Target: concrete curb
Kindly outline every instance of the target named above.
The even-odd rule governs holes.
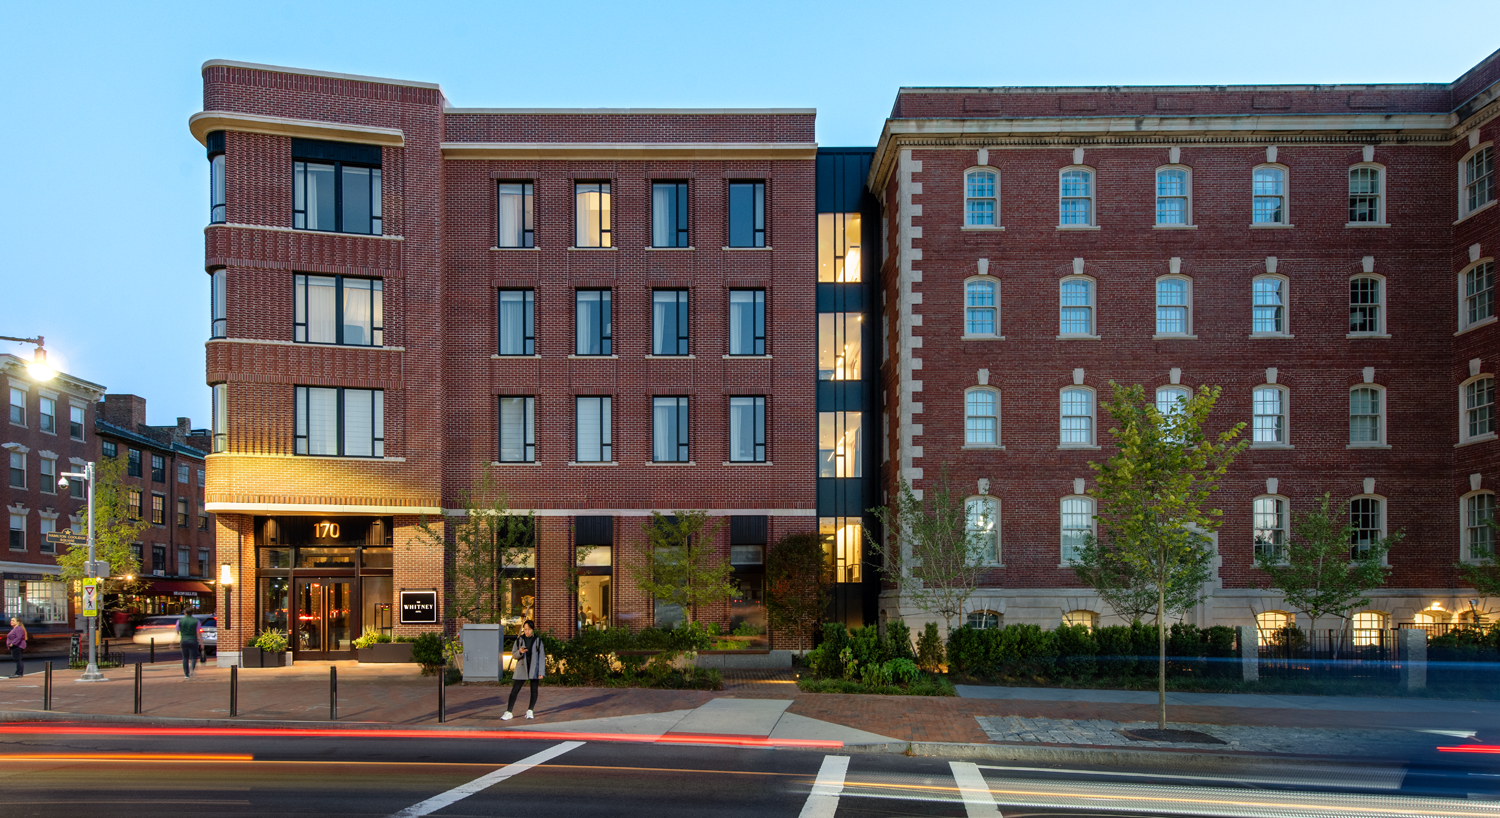
[[[1399,763],[1399,759],[1373,759],[1362,756],[1334,756],[1246,753],[1204,753],[1199,751],[1173,748],[1145,749],[1033,745],[930,742],[891,742],[874,744],[846,745],[843,751],[853,753],[892,754],[985,760],[1118,767],[1211,770],[1242,769],[1246,767],[1283,767],[1290,761],[1316,761],[1330,763],[1353,763],[1357,760],[1362,766],[1385,761]]]

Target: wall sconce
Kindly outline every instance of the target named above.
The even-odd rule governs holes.
[[[231,606],[232,598],[231,587],[233,583],[233,576],[230,563],[226,562],[221,564],[219,582],[224,597],[225,615],[222,625],[224,631],[232,630],[232,611]]]

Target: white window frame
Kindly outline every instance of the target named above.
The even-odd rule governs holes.
[[[1004,615],[1001,613],[992,609],[984,608],[969,611],[965,616],[964,625],[979,630],[996,630],[1004,627]],[[976,626],[970,620],[976,616],[981,618],[981,624],[990,617],[994,618],[996,624],[993,628],[987,627],[983,624]]]
[[[1289,626],[1296,627],[1296,614],[1290,611],[1276,610],[1267,610],[1255,615],[1255,623],[1257,631],[1257,641],[1259,646],[1264,646],[1271,643],[1271,635],[1277,631]],[[1279,624],[1273,625],[1273,621],[1279,621]]]
[[[963,405],[964,429],[964,442],[962,448],[967,449],[1004,449],[1003,442],[1001,420],[1001,393],[998,388],[991,386],[974,386],[967,388],[964,392]],[[993,416],[995,423],[995,439],[994,443],[974,442],[969,439],[968,420],[971,416],[969,412],[969,395],[980,392],[990,393],[993,397],[995,412]],[[980,414],[971,417],[986,417]]]
[[[1094,498],[1083,495],[1068,495],[1061,498],[1059,508],[1059,524],[1060,568],[1073,568],[1073,562],[1067,551],[1067,544],[1064,532],[1071,530],[1084,530],[1082,529],[1067,529],[1063,527],[1067,505],[1070,501],[1081,501],[1087,504],[1087,512],[1089,521],[1087,531],[1097,538],[1097,521],[1094,517],[1097,513],[1097,506]]]
[[[1086,609],[1074,609],[1063,614],[1060,625],[1069,626],[1084,626],[1093,631],[1098,629],[1100,617],[1100,613]],[[1076,620],[1084,619],[1088,621],[1076,621]]]
[[[1096,278],[1086,275],[1069,275],[1059,280],[1058,291],[1058,313],[1059,319],[1057,340],[1076,339],[1097,340],[1101,338],[1098,332],[1098,287]],[[1077,307],[1067,307],[1063,302],[1063,290],[1069,283],[1085,283],[1088,289],[1089,299],[1087,306],[1090,315],[1088,331],[1083,333],[1064,332],[1062,328],[1062,315],[1064,309]]]
[[[1458,212],[1460,221],[1493,205],[1498,198],[1496,188],[1496,172],[1492,169],[1495,163],[1494,146],[1493,140],[1477,145],[1469,151],[1458,161],[1457,170]],[[1491,166],[1489,200],[1472,208],[1468,206],[1468,184],[1466,180],[1467,164],[1479,154],[1488,149],[1492,151],[1490,157]]]
[[[1494,268],[1495,261],[1494,257],[1485,257],[1477,260],[1465,266],[1460,272],[1457,280],[1458,302],[1458,329],[1460,333],[1477,327],[1496,322],[1497,318],[1495,285],[1494,280],[1496,272]],[[1469,317],[1469,296],[1467,290],[1468,275],[1484,265],[1489,265],[1488,273],[1490,277],[1491,285],[1488,291],[1490,295],[1488,315],[1471,321]]]
[[[1494,383],[1495,377],[1494,373],[1481,373],[1464,380],[1459,386],[1458,393],[1459,435],[1460,445],[1491,440],[1497,439],[1496,421],[1497,423]],[[1492,383],[1489,420],[1490,430],[1476,435],[1470,435],[1468,396],[1468,390],[1471,385],[1488,378]]]
[[[1155,328],[1154,339],[1195,339],[1193,317],[1193,283],[1190,277],[1179,274],[1169,274],[1158,277],[1154,283],[1154,302],[1156,311],[1153,315],[1153,324]],[[1183,306],[1185,310],[1185,332],[1159,332],[1159,311],[1162,307],[1161,300],[1161,287],[1163,282],[1169,280],[1183,283],[1185,290],[1185,305],[1166,305],[1172,307]]]
[[[1154,193],[1153,202],[1155,206],[1154,221],[1154,227],[1158,229],[1194,229],[1192,193],[1193,188],[1192,169],[1188,166],[1180,164],[1169,164],[1156,168],[1153,178],[1153,189]],[[1160,192],[1161,173],[1169,171],[1179,171],[1185,173],[1185,192],[1183,196],[1163,196]],[[1185,213],[1185,221],[1181,223],[1164,223],[1160,221],[1160,207],[1161,199],[1184,199]]]
[[[1000,316],[1001,302],[1001,284],[998,278],[986,275],[969,277],[964,280],[961,296],[963,305],[962,319],[963,323],[962,339],[1004,339],[1001,330]],[[970,309],[977,310],[989,309],[993,314],[993,333],[976,333],[970,331],[969,320]],[[993,292],[993,307],[971,307],[968,300],[969,287],[973,284],[981,284],[989,286]]]
[[[25,512],[18,512],[12,511],[8,513],[10,517],[8,531],[13,532],[20,531],[20,547],[16,548],[12,546],[9,550],[15,552],[25,552],[28,550],[27,545],[27,536],[29,524],[29,511]],[[21,522],[21,527],[16,529],[15,525],[18,518]]]
[[[1385,276],[1374,273],[1360,273],[1349,277],[1349,305],[1351,313],[1351,325],[1346,335],[1347,338],[1388,338],[1387,327],[1387,314],[1388,288]],[[1371,331],[1354,331],[1352,327],[1352,313],[1356,306],[1353,301],[1353,287],[1355,282],[1360,280],[1369,280],[1377,283],[1379,290],[1379,298],[1375,305],[1377,310],[1376,330]]]
[[[1378,171],[1378,182],[1376,192],[1372,195],[1376,196],[1376,221],[1357,222],[1350,219],[1345,226],[1349,228],[1387,227],[1386,195],[1387,169],[1383,164],[1372,162],[1361,162],[1349,167],[1346,177],[1346,181],[1352,181],[1352,176],[1356,170],[1365,169],[1372,169]],[[1349,197],[1354,195],[1350,190]]]
[[[1193,394],[1193,390],[1189,387],[1179,384],[1170,384],[1156,388],[1154,395],[1154,405],[1157,409],[1158,413],[1164,415],[1168,414],[1162,410],[1162,393],[1168,391],[1184,393],[1186,400],[1191,401]],[[1172,411],[1181,411],[1174,406]],[[1174,405],[1177,399],[1174,396]]]
[[[26,450],[10,449],[7,461],[7,479],[5,484],[8,488],[23,491],[29,490],[31,481],[29,473],[29,459]],[[19,470],[23,483],[18,486],[10,482],[11,472],[18,470],[16,463],[19,463]]]
[[[1477,564],[1486,556],[1475,555],[1472,550],[1472,530],[1469,524],[1469,503],[1478,496],[1488,495],[1491,499],[1491,519],[1494,519],[1495,503],[1495,492],[1490,489],[1467,492],[1460,497],[1459,504],[1459,529],[1461,545],[1460,557],[1462,562],[1469,564]],[[1499,539],[1492,534],[1492,549]],[[1496,556],[1491,552],[1490,557]]]
[[[1057,230],[1089,230],[1098,229],[1097,208],[1097,172],[1095,168],[1084,165],[1068,165],[1058,171],[1058,211]],[[1064,196],[1063,177],[1071,172],[1082,172],[1088,175],[1088,194],[1084,196]],[[1063,204],[1065,200],[1083,200],[1087,202],[1088,208],[1087,221],[1082,223],[1064,223],[1063,218]]]
[[[1256,504],[1264,500],[1273,500],[1280,503],[1279,528],[1271,530],[1279,530],[1282,534],[1282,541],[1279,549],[1280,555],[1279,564],[1286,564],[1288,556],[1287,550],[1291,535],[1291,515],[1289,499],[1285,496],[1277,494],[1261,494],[1252,499],[1251,510],[1252,560],[1256,559],[1257,532],[1263,530],[1258,524]]]
[[[1365,493],[1350,497],[1346,509],[1346,519],[1352,524],[1352,516],[1355,502],[1361,500],[1376,500],[1379,504],[1379,519],[1378,538],[1382,540],[1388,536],[1388,524],[1389,500],[1383,495]],[[1388,559],[1382,558],[1382,564],[1388,564]],[[1351,543],[1350,551],[1352,555],[1354,549]]]
[[[1290,439],[1290,390],[1286,386],[1277,384],[1262,384],[1253,388],[1252,399],[1251,448],[1291,448]],[[1281,424],[1282,439],[1278,441],[1255,441],[1255,418],[1259,417],[1255,404],[1257,400],[1256,393],[1268,389],[1280,392]]]
[[[1075,384],[1062,387],[1058,392],[1059,424],[1059,449],[1098,449],[1097,440],[1097,392],[1091,387]],[[1066,441],[1067,432],[1063,424],[1064,418],[1088,417],[1088,442]],[[1087,415],[1070,415],[1063,413],[1066,406],[1065,396],[1072,392],[1086,393],[1089,399],[1089,411]]]
[[[1291,332],[1290,321],[1290,278],[1281,274],[1265,273],[1253,277],[1251,292],[1251,338],[1289,338],[1294,337]],[[1279,282],[1281,297],[1281,330],[1277,331],[1255,330],[1256,290],[1257,282],[1272,280]]]
[[[974,495],[965,499],[965,509],[966,533],[979,530],[969,525],[970,518],[969,507],[971,503],[986,502],[990,503],[993,511],[993,518],[991,528],[994,539],[993,559],[978,563],[985,566],[1004,567],[1001,534],[1001,518],[1000,514],[1001,504],[998,498],[988,495]]]
[[[58,457],[47,457],[45,454],[39,457],[38,463],[39,473],[38,488],[41,493],[55,495],[58,489],[56,484],[58,471]],[[50,463],[50,475],[48,467]]]
[[[1349,426],[1351,437],[1346,448],[1389,448],[1387,441],[1388,426],[1387,425],[1388,407],[1386,387],[1373,383],[1361,383],[1350,387],[1349,392],[1351,403],[1349,407]],[[1353,424],[1354,416],[1352,402],[1353,393],[1357,390],[1373,390],[1377,395],[1380,402],[1377,415],[1378,433],[1376,441],[1356,442],[1352,440]]]
[[[1003,230],[1001,215],[1001,173],[996,167],[984,165],[970,167],[963,172],[963,219],[962,230]],[[993,173],[994,195],[990,197],[970,196],[970,177],[977,173]],[[982,202],[989,201],[993,202],[992,221],[989,225],[972,222],[969,208],[970,202]]]
[[[1280,228],[1293,226],[1290,213],[1290,171],[1288,166],[1280,163],[1263,163],[1255,166],[1252,170],[1251,199],[1252,211],[1251,228]],[[1255,222],[1255,201],[1258,197],[1255,190],[1255,173],[1266,169],[1273,169],[1281,171],[1282,175],[1281,210],[1281,220],[1274,222]]]

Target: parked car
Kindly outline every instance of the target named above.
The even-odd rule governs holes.
[[[181,615],[160,615],[147,617],[137,628],[131,640],[138,645],[150,645],[153,639],[157,647],[176,647],[180,642],[180,634],[177,628]],[[200,645],[206,656],[215,653],[217,645],[217,622],[214,616],[200,617]]]

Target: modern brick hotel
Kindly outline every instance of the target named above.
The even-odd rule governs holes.
[[[462,497],[489,469],[515,508],[537,514],[535,557],[503,577],[511,610],[562,636],[593,624],[638,628],[670,619],[632,581],[652,511],[702,510],[721,522],[714,544],[732,564],[740,595],[702,619],[763,624],[764,548],[790,532],[820,531],[839,587],[830,617],[854,624],[916,613],[884,589],[864,533],[900,477],[925,490],[945,473],[993,544],[990,567],[965,616],[977,625],[1110,621],[1114,615],[1067,565],[1093,520],[1091,462],[1109,456],[1109,383],[1143,384],[1164,405],[1199,385],[1223,387],[1214,424],[1245,423],[1252,442],[1214,499],[1224,513],[1213,588],[1192,617],[1200,624],[1279,624],[1288,614],[1252,563],[1326,493],[1347,506],[1361,538],[1406,533],[1388,559],[1394,571],[1356,627],[1454,621],[1473,613],[1453,564],[1486,554],[1500,464],[1493,395],[1500,354],[1492,263],[1500,244],[1493,149],[1500,132],[1500,52],[1452,83],[1340,86],[901,89],[874,148],[819,148],[812,109],[497,109],[452,107],[437,85],[223,61],[204,65],[204,109],[189,121],[211,167],[205,266],[213,291],[206,374],[215,398],[204,510],[216,516],[224,656],[264,627],[293,627],[293,649],[304,658],[341,658],[365,627],[410,634],[440,625],[417,602],[443,603],[448,553],[418,536],[418,523],[462,515]]]

